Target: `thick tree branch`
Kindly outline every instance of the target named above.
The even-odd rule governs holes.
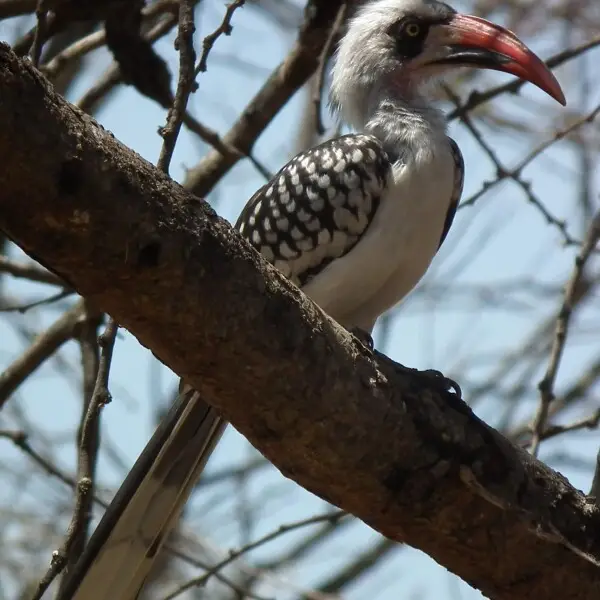
[[[375,358],[254,253],[211,208],[115,140],[90,118],[58,97],[33,67],[0,44],[0,229],[104,311],[108,312],[213,404],[282,472],[316,494],[347,510],[390,538],[418,547],[491,598],[582,599],[600,597],[600,510],[558,475],[485,425],[455,396],[438,391],[433,383],[380,356]]]

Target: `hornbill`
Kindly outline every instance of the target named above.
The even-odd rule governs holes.
[[[452,225],[463,184],[463,159],[457,144],[447,136],[444,115],[426,100],[426,84],[459,66],[501,70],[533,83],[564,106],[565,98],[558,82],[543,62],[510,31],[481,18],[460,14],[446,4],[433,0],[374,0],[362,5],[351,18],[335,54],[332,71],[331,102],[344,121],[358,132],[332,139],[294,157],[248,201],[235,226],[252,246],[340,324],[369,340],[377,318],[411,291],[425,273]],[[138,596],[159,549],[178,518],[226,424],[217,411],[205,405],[189,385],[181,384],[179,396],[112,501],[78,563],[67,573],[59,600],[132,600]]]

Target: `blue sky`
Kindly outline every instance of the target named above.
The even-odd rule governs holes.
[[[504,353],[519,350],[537,324],[557,313],[556,297],[542,298],[516,286],[501,299],[511,307],[481,303],[481,297],[510,282],[533,281],[540,285],[563,286],[572,267],[575,249],[562,247],[558,231],[547,224],[514,183],[505,182],[459,213],[452,232],[420,288],[398,309],[385,350],[396,360],[415,367],[435,368],[458,376],[467,398],[471,388],[486,381]],[[294,34],[274,33],[271,24],[248,8],[235,14],[233,36],[219,39],[189,107],[195,116],[223,133],[294,42]],[[114,356],[111,385],[114,400],[103,413],[104,434],[118,449],[118,457],[126,465],[131,464],[146,442],[154,425],[152,409],[176,387],[176,376],[162,366],[126,332],[121,332]],[[390,597],[468,599],[481,597],[420,552],[404,548],[367,575],[344,597],[382,599]],[[79,417],[78,387],[65,376],[65,367],[55,360],[44,366],[12,400],[31,422],[62,439],[54,456],[64,469],[74,467],[75,454],[70,438]],[[518,132],[478,125],[505,165],[515,165],[538,142],[550,138],[549,117],[561,109],[532,86],[525,86],[522,96],[494,100],[496,113],[518,119],[537,131],[543,124],[547,129],[527,137]],[[562,141],[523,173],[550,212],[569,221],[571,235],[582,237],[581,216],[576,212],[578,160],[569,143]],[[162,145],[156,129],[165,123],[165,111],[129,88],[122,88],[96,117],[114,136],[152,162],[156,162]],[[270,467],[251,480],[246,493],[252,499],[268,498],[268,510],[259,516],[251,534],[255,538],[286,523],[323,511],[324,504]],[[243,534],[228,516],[239,501],[223,488],[194,496],[186,525],[196,534],[207,537],[224,551],[239,544]],[[325,544],[313,559],[286,574],[296,584],[316,583],[378,537],[369,528],[358,523]],[[557,381],[557,392],[566,389],[598,355],[598,312],[591,302],[577,316]],[[304,99],[298,93],[259,140],[254,154],[274,172],[294,151]],[[581,432],[542,446],[542,459],[566,450],[585,461],[584,465],[555,463],[577,488],[588,489],[592,474],[588,467],[600,443],[599,432]],[[262,181],[248,162],[239,163],[209,198],[223,217],[232,221]],[[27,345],[18,328],[27,323],[40,329],[58,317],[59,310],[49,309],[22,316],[13,313],[0,317],[0,370],[18,356]],[[494,179],[494,168],[464,127],[454,122],[449,129],[463,150],[466,166],[465,199],[478,190],[484,181]],[[250,459],[256,452],[230,427],[209,465],[209,472]],[[182,182],[187,167],[192,167],[207,148],[184,130],[172,161],[171,175]],[[39,506],[40,498],[52,503],[69,499],[68,491],[58,492],[40,476],[23,496],[23,506]],[[110,61],[107,51],[94,53],[86,76],[79,80],[69,99],[75,102]],[[221,21],[223,2],[208,0],[198,22],[198,41]],[[529,415],[536,409],[536,387],[547,361],[542,361],[530,376],[531,385],[520,402],[519,415]],[[114,460],[103,454],[100,464],[101,483],[108,488],[118,486],[124,473]],[[501,397],[492,393],[475,411],[493,425],[506,408]],[[524,39],[544,57],[559,50],[552,33]],[[20,468],[27,460],[0,439],[0,460]],[[298,532],[261,549],[251,559],[266,558],[306,532]],[[16,296],[40,297],[40,287],[11,281],[7,290]],[[177,62],[171,35],[156,46],[175,73]],[[76,373],[79,361],[77,346],[70,342],[60,354]],[[600,90],[593,88],[584,105],[589,107],[600,101]],[[573,68],[558,70],[559,80],[574,82]],[[14,412],[0,414],[0,428],[14,420]],[[10,491],[0,491],[0,507],[10,505]],[[600,181],[597,171],[593,185],[596,208]],[[499,84],[509,77],[493,74],[486,81]],[[281,586],[273,596],[290,599]],[[578,97],[573,108],[584,107]],[[8,35],[5,29],[0,29],[0,39]],[[589,59],[600,59],[597,49]],[[461,295],[457,291],[462,285],[468,291]],[[478,292],[466,293],[476,284]]]

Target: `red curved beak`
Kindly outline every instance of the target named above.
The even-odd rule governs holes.
[[[449,53],[434,60],[434,63],[473,66],[507,72],[534,84],[564,106],[566,101],[559,83],[544,62],[510,31],[479,17],[456,14],[448,24],[439,27],[443,31],[441,40],[449,49]]]

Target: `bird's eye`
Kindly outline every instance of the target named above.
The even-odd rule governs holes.
[[[393,25],[389,32],[395,43],[396,51],[399,56],[403,59],[409,59],[413,58],[423,51],[423,45],[428,34],[430,23],[426,21],[417,19],[412,17],[408,17],[400,20]]]
[[[409,22],[404,25],[403,33],[409,37],[413,38],[418,37],[421,33],[421,28],[419,24],[415,22]]]

